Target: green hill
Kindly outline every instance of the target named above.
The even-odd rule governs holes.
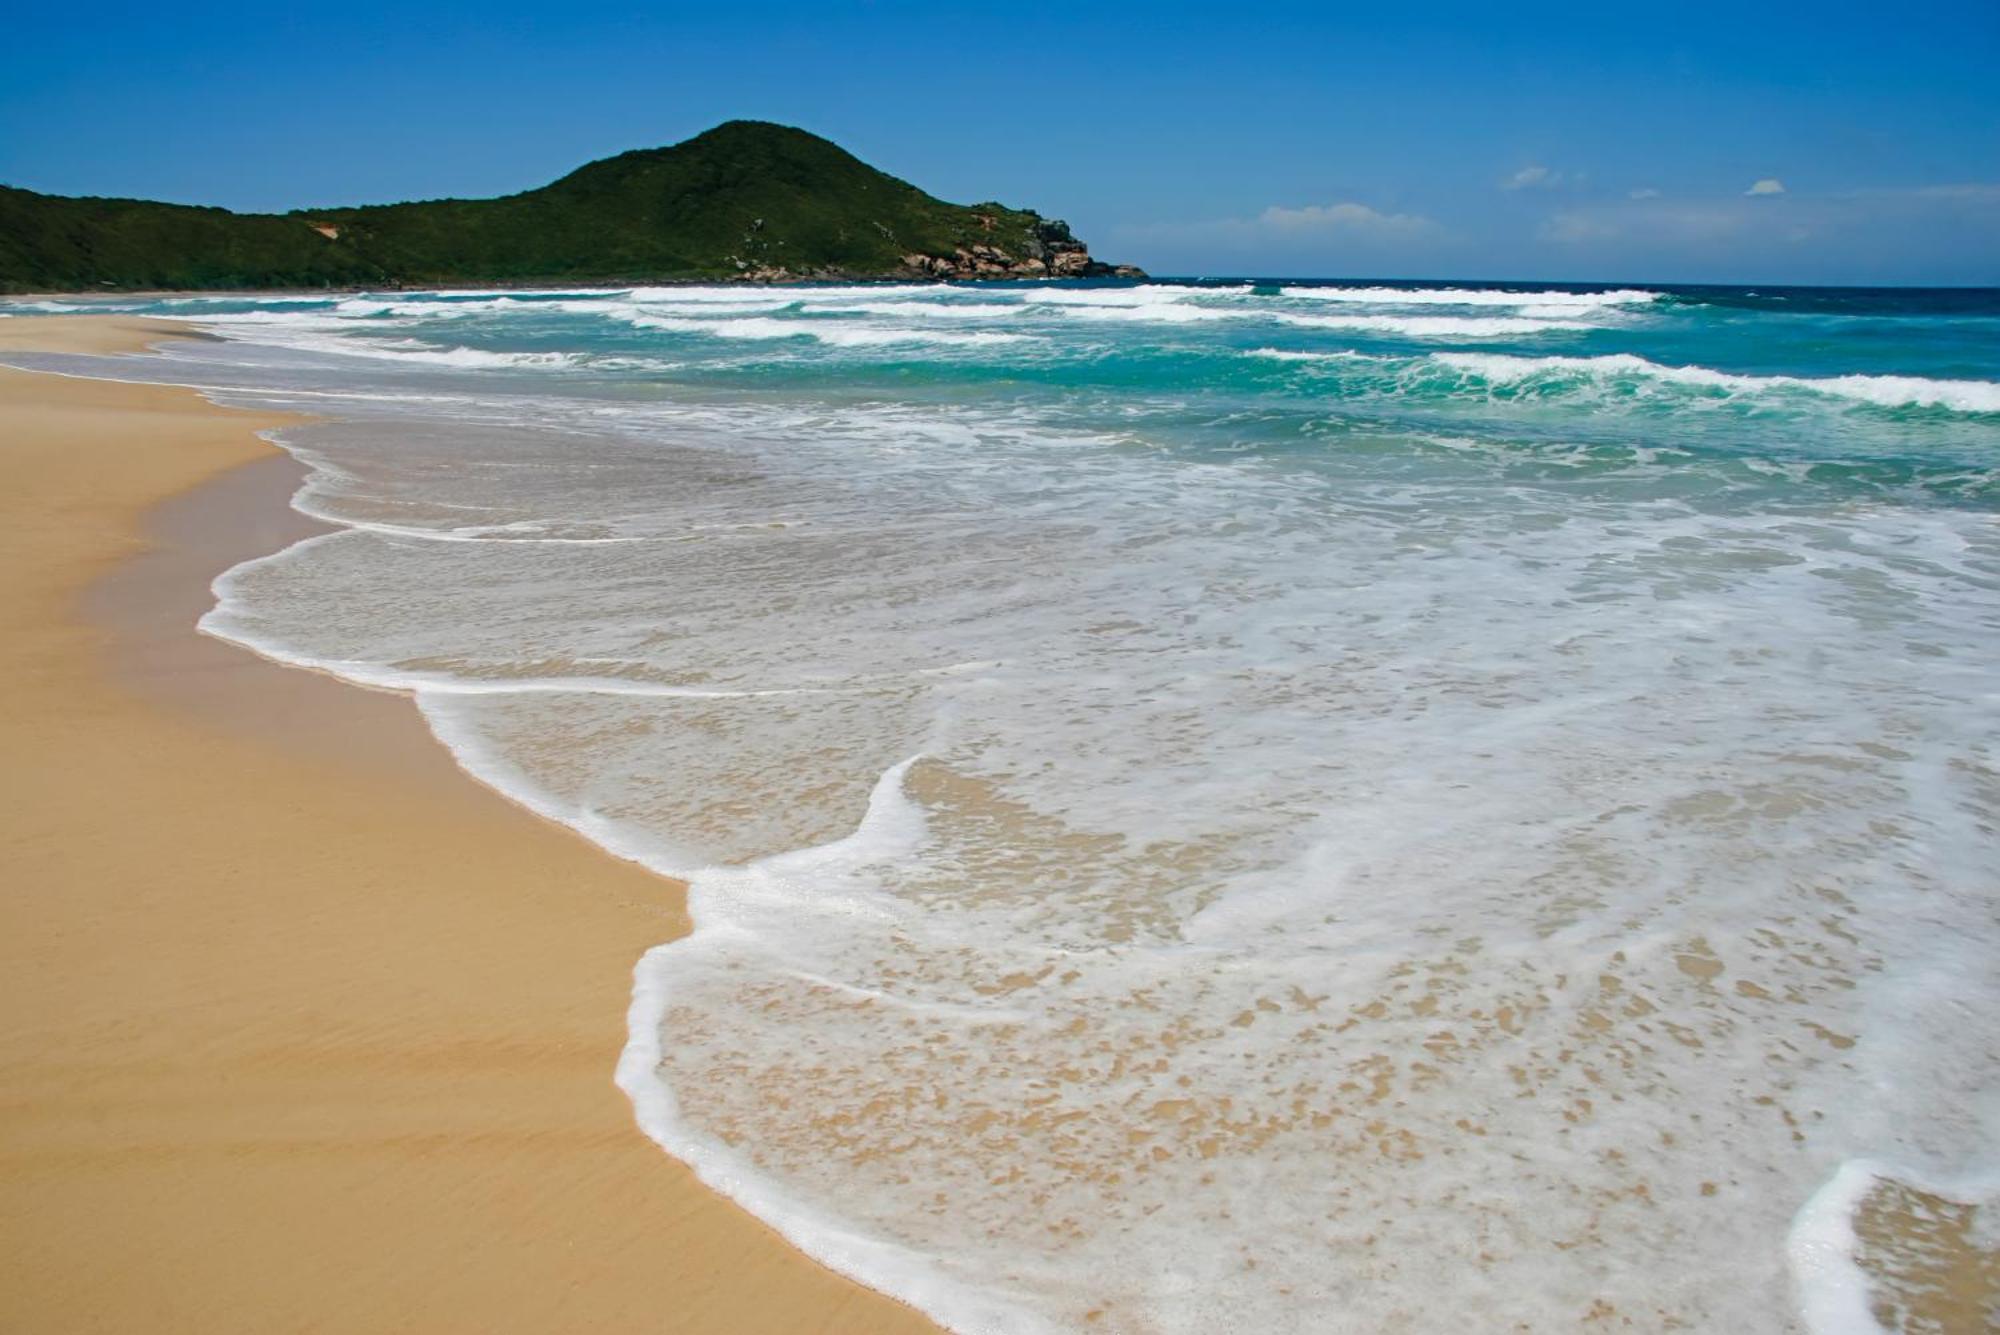
[[[950,278],[1135,275],[1139,271],[1097,263],[1062,223],[996,204],[952,205],[869,166],[828,141],[795,128],[736,120],[671,147],[633,151],[587,165],[546,186],[505,197],[252,214],[135,200],[60,197],[0,186],[0,291],[51,291],[656,281],[681,279]]]

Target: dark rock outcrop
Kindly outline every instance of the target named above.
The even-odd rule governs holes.
[[[1146,273],[1134,266],[1109,264],[1094,259],[1063,220],[1037,218],[1014,254],[998,245],[982,243],[956,247],[950,255],[910,253],[902,257],[905,270],[911,277],[947,280],[1078,278],[1144,278]]]

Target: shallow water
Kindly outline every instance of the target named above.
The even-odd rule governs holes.
[[[232,341],[178,346],[144,373],[337,417],[284,440],[315,472],[297,505],[341,527],[224,577],[206,628],[283,659],[406,690],[471,772],[620,853],[690,880],[697,930],[641,965],[623,1082],[648,1132],[820,1257],[967,1330],[1517,1329],[1871,1330],[1884,1310],[1850,1225],[1871,1181],[1978,1207],[1994,1194],[2000,693],[2000,294],[1283,284],[691,289],[110,303],[200,320]]]

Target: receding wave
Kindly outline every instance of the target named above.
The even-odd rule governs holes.
[[[439,347],[412,340],[380,341],[341,339],[317,343],[318,349],[345,355],[365,356],[394,361],[470,369],[535,368],[551,369],[573,367],[586,360],[581,354],[557,351],[526,352],[497,351],[461,346]]]
[[[505,351],[462,346],[442,346],[414,338],[387,338],[376,335],[355,336],[341,331],[355,327],[354,319],[311,314],[294,315],[266,312],[252,312],[228,316],[204,317],[201,323],[251,327],[273,345],[304,351],[411,365],[426,365],[464,369],[526,368],[559,369],[578,367],[590,360],[586,353],[563,351]]]
[[[708,335],[724,339],[765,340],[810,338],[831,346],[859,347],[904,345],[989,346],[1020,341],[1023,336],[998,332],[869,327],[858,323],[848,324],[826,319],[794,320],[755,317],[708,320],[694,318],[636,314],[627,318],[638,327]]]

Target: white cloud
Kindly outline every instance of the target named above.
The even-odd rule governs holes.
[[[1544,165],[1535,164],[1523,167],[1501,182],[1501,188],[1505,190],[1541,189],[1557,187],[1563,183],[1565,175]]]
[[[1752,184],[1745,194],[1751,196],[1762,196],[1781,195],[1787,193],[1783,182],[1775,178],[1762,178]]]
[[[1662,192],[1656,188],[1648,187],[1641,187],[1628,191],[1628,198],[1635,201],[1661,198]]]
[[[1262,227],[1290,233],[1311,232],[1338,232],[1361,233],[1380,236],[1420,234],[1435,229],[1436,224],[1423,216],[1408,214],[1386,214],[1367,206],[1350,201],[1328,205],[1313,205],[1300,208],[1269,207],[1255,221]]]

